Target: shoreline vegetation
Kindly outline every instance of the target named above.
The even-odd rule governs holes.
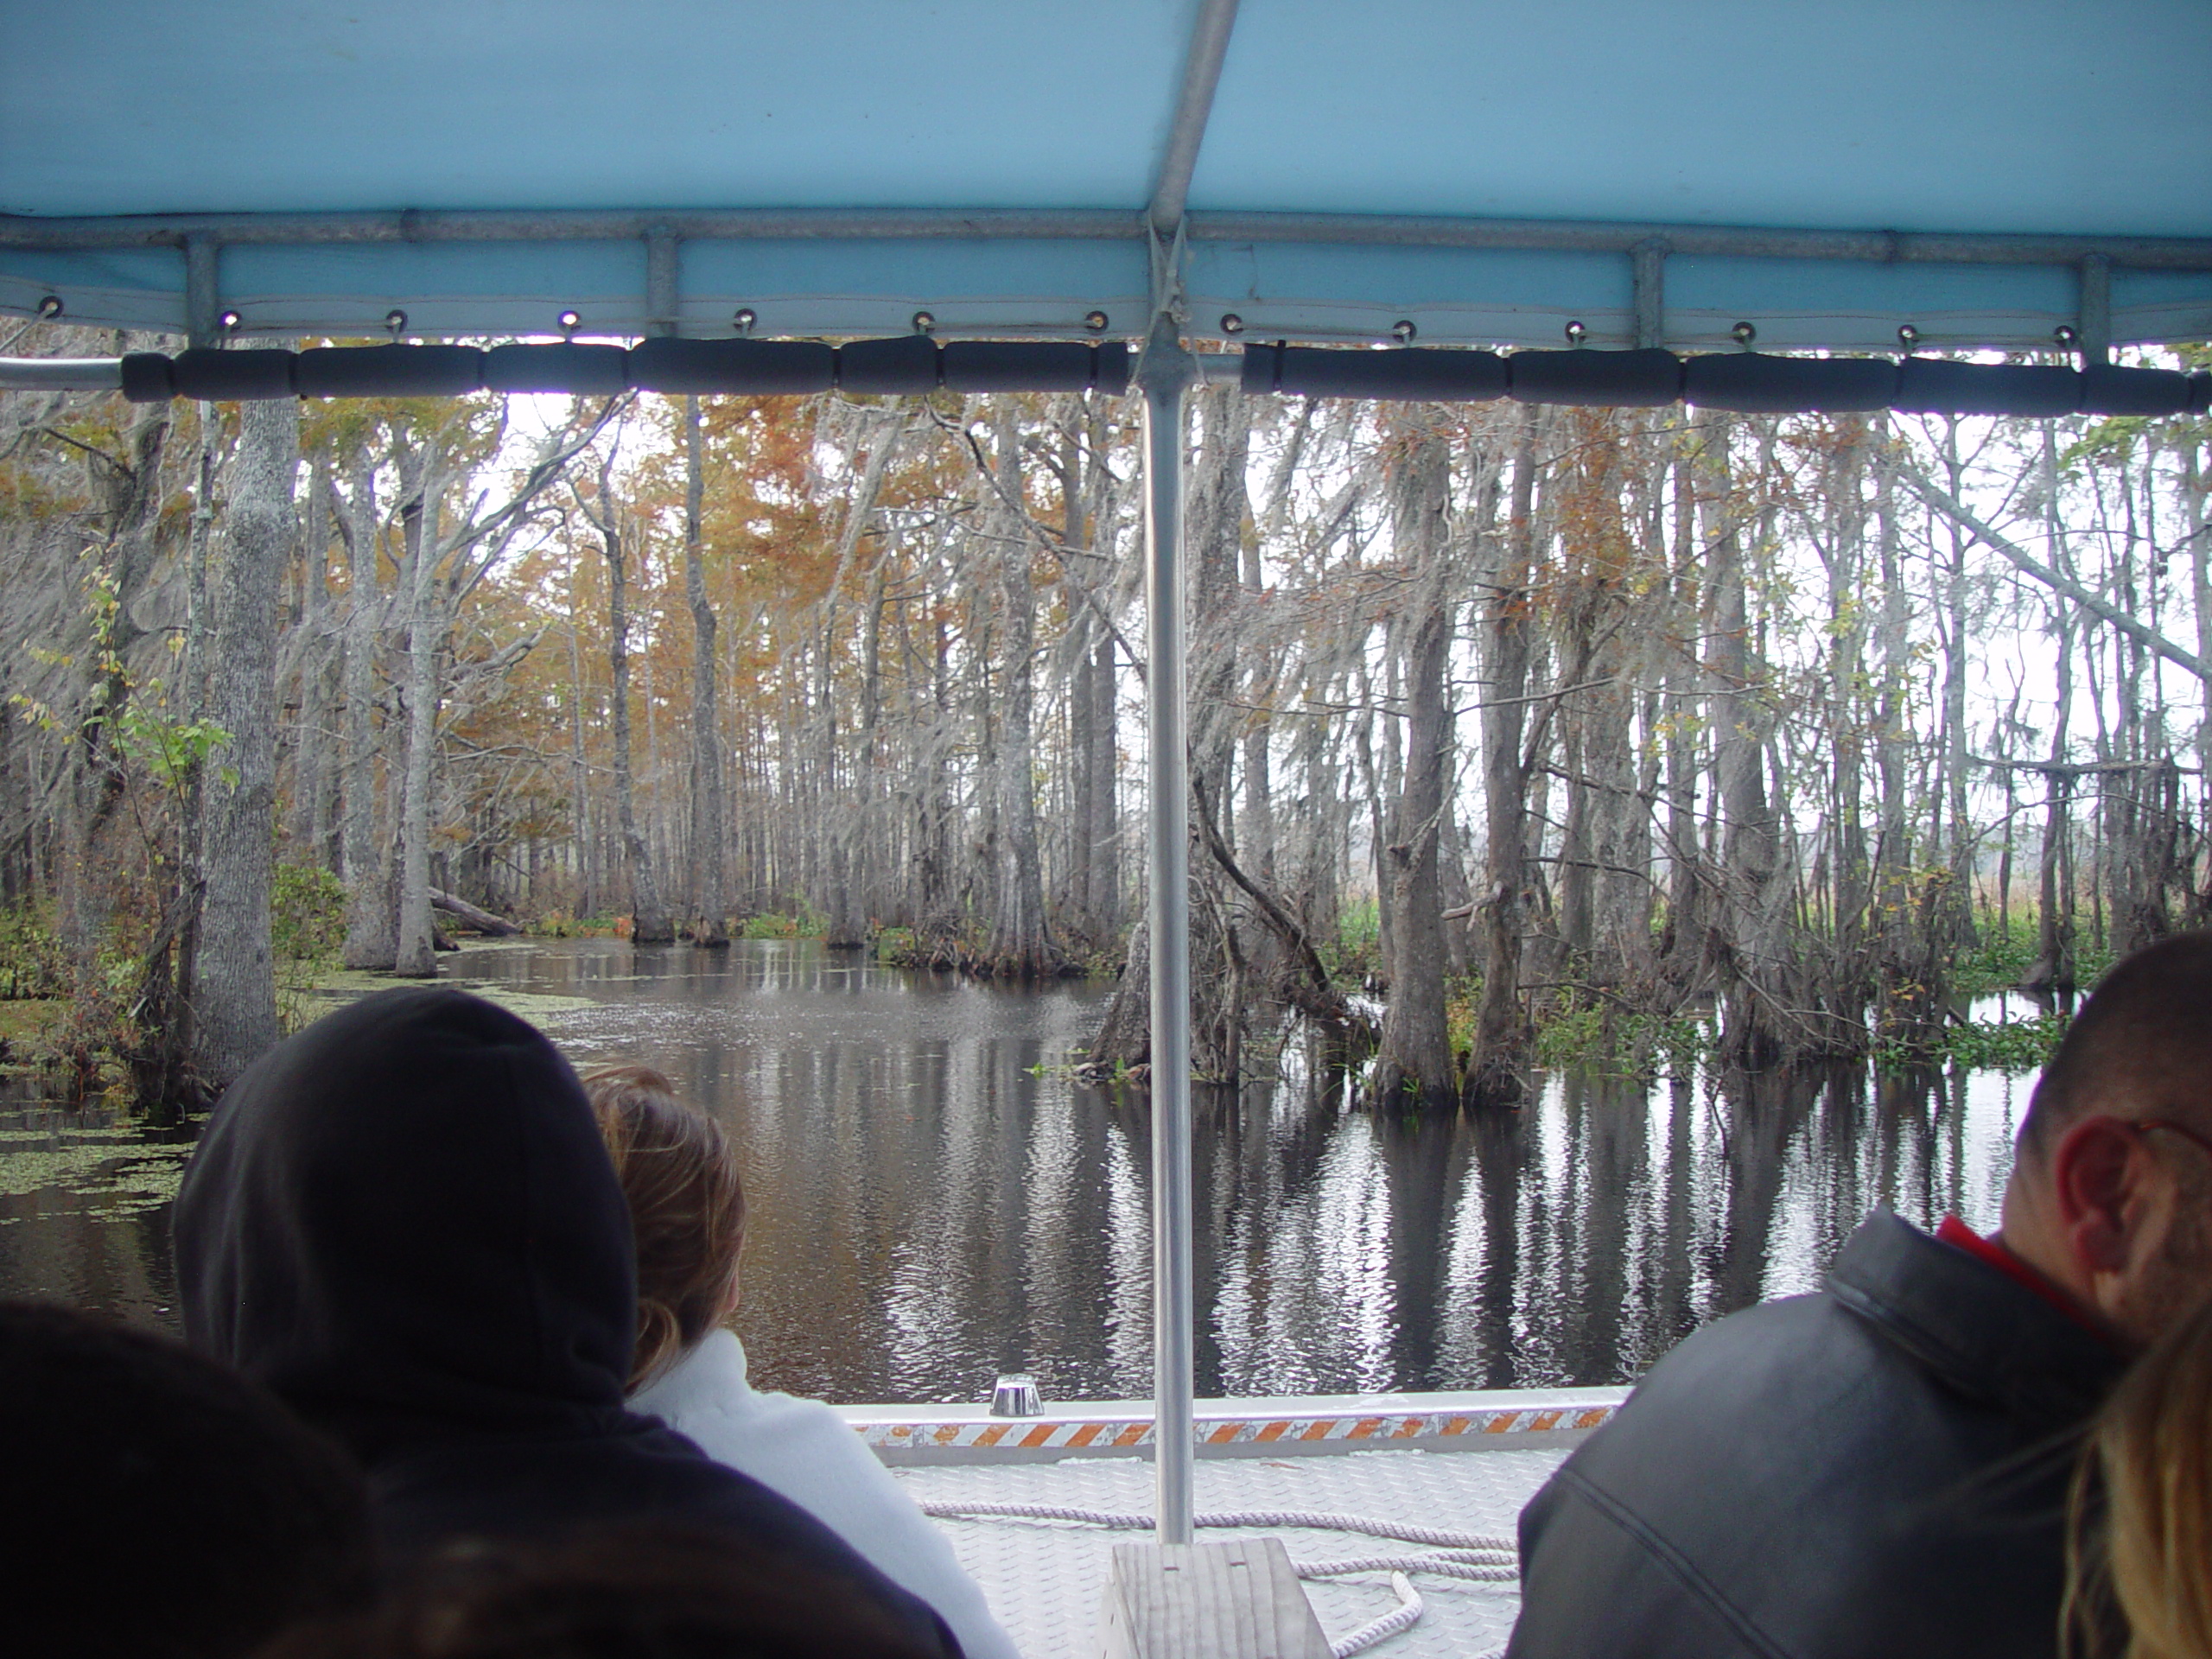
[[[118,1001],[88,1016],[70,1000],[59,942],[50,925],[19,909],[0,913],[0,1081],[21,1104],[103,1108],[130,1117],[128,1056],[137,1038]],[[1986,925],[1981,943],[1950,967],[1954,1003],[1931,1044],[1920,1049],[1877,1046],[1869,1058],[1883,1075],[1916,1075],[1955,1067],[2029,1073],[2044,1064],[2065,1031],[2071,1000],[2020,994],[2021,979],[2032,968],[2039,929],[2031,906]],[[1647,1082],[1721,1062],[1713,1009],[1692,1009],[1665,1017],[1612,1003],[1569,982],[1535,1005],[1533,1067]],[[288,1033],[352,998],[406,982],[387,973],[346,969],[338,951],[345,895],[332,884],[289,876],[278,885],[287,906],[278,915],[280,1017]],[[1348,904],[1325,962],[1338,992],[1350,1001],[1371,993],[1376,986],[1378,911],[1371,900]],[[634,918],[613,913],[582,918],[556,909],[524,922],[508,937],[473,937],[457,926],[462,954],[564,938],[633,938]],[[934,973],[967,970],[957,956],[931,957],[909,929],[882,928],[862,950],[883,966]],[[827,919],[803,908],[743,918],[728,929],[733,939],[825,942]],[[1483,989],[1479,974],[1448,982],[1447,1022],[1454,1048],[1469,1050]],[[455,981],[529,1017],[588,1005],[588,999],[529,995],[463,976]],[[1094,1065],[1078,1052],[1052,1069],[1093,1085],[1142,1082],[1143,1072]],[[1111,980],[1119,970],[1118,955],[1103,952],[1084,970],[1071,963],[1063,976]],[[1970,1005],[2009,993],[2032,1009],[1975,1018]],[[2110,959],[2094,938],[2081,946],[2082,976],[2092,983]],[[118,988],[128,988],[127,964],[113,964],[110,973]],[[0,1162],[13,1150],[0,1143]]]

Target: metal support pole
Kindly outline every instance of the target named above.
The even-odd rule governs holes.
[[[1192,1137],[1187,797],[1189,789],[1184,664],[1186,627],[1181,521],[1185,391],[1196,378],[1196,364],[1181,345],[1172,319],[1163,312],[1156,319],[1136,376],[1145,397],[1148,772],[1147,840],[1155,1352],[1154,1395],[1158,1542],[1166,1545],[1192,1542],[1194,1440]]]
[[[185,238],[186,289],[185,303],[188,344],[194,348],[209,347],[218,344],[219,284],[218,280],[219,245],[207,235],[194,234]]]
[[[2107,365],[2112,340],[2111,308],[2111,260],[2103,254],[2091,254],[2082,260],[2079,270],[2078,344],[2084,368]]]
[[[645,235],[647,259],[646,284],[647,334],[655,336],[672,336],[677,333],[678,308],[679,239],[664,226],[655,226]]]
[[[1631,250],[1634,321],[1634,346],[1640,349],[1661,346],[1664,340],[1664,271],[1669,246],[1663,239],[1654,238],[1640,242]]]

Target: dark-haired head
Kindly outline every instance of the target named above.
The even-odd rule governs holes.
[[[627,1211],[575,1072],[545,1036],[507,1010],[454,989],[426,988],[388,990],[332,1012],[261,1057],[222,1098],[194,1152],[173,1216],[181,1301],[190,1344],[268,1384],[312,1422],[340,1436],[365,1463],[471,1433],[588,1434],[620,1432],[635,1325],[633,1268]]]
[[[371,1615],[296,1630],[264,1659],[940,1659],[943,1649],[918,1643],[913,1632],[876,1604],[795,1557],[740,1547],[708,1531],[640,1525],[582,1535],[558,1547],[482,1546],[450,1550]]]
[[[2003,1239],[2129,1347],[2145,1345],[2193,1311],[2212,1290],[2212,933],[2193,932],[2158,942],[2129,956],[2108,973],[2074,1019],[2032,1096],[2005,1205]]]
[[[0,1548],[0,1621],[10,1652],[98,1659],[223,1659],[248,1652],[296,1618],[328,1613],[366,1597],[372,1569],[365,1494],[360,1475],[337,1446],[305,1427],[269,1392],[169,1341],[79,1311],[34,1304],[0,1304],[0,1421],[9,1424],[4,1543]]]

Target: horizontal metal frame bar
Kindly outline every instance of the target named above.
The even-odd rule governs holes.
[[[193,351],[174,359],[156,353],[100,359],[0,358],[0,391],[124,391],[131,399],[455,395],[488,389],[607,395],[627,389],[750,395],[804,394],[836,387],[866,395],[995,391],[1123,390],[1129,382],[1129,353],[1119,341],[1076,346],[980,343],[944,346],[913,335],[843,346],[649,338],[630,351],[607,345],[324,348],[308,353]],[[1673,403],[1760,413],[1898,410],[2043,416],[2082,413],[2162,416],[2202,412],[2212,404],[2212,373],[2113,366],[2085,353],[2083,368],[1974,364],[1944,359],[1802,358],[1735,353],[1681,357],[1662,350],[1523,352],[1507,356],[1478,351],[1346,352],[1262,346],[1184,359],[1198,384],[1240,383],[1250,393],[1435,401],[1485,401],[1507,397],[1530,403],[1638,407]]]
[[[0,246],[50,251],[184,246],[188,238],[220,246],[544,241],[771,239],[1141,240],[1148,232],[1145,213],[1122,210],[748,209],[723,211],[427,211],[48,219],[0,214]],[[2028,234],[1826,230],[1665,224],[1343,214],[1196,212],[1187,215],[1189,240],[1633,254],[1641,245],[1669,253],[1895,264],[2074,265],[2094,256],[2129,269],[2212,270],[2212,238],[2096,237]]]
[[[568,210],[221,214],[67,219],[0,215],[0,246],[50,251],[181,246],[194,236],[224,246],[633,240],[662,234],[682,240],[812,239],[1122,240],[1144,234],[1142,213],[1112,210],[988,211],[794,209],[674,212]]]
[[[2212,270],[2212,238],[1809,230],[1659,224],[1247,213],[1192,214],[1187,234],[1192,240],[1445,247],[1488,250],[1635,254],[1642,248],[1665,254],[1748,257],[1879,264],[1974,264],[2020,265],[2072,265],[2095,255],[2117,265],[2147,269]]]
[[[120,357],[82,359],[46,358],[0,358],[0,391],[118,391],[123,385]]]

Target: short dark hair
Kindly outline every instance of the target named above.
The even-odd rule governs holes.
[[[250,1652],[293,1620],[359,1602],[372,1590],[373,1560],[363,1478],[342,1450],[299,1421],[272,1394],[173,1341],[77,1310],[39,1303],[0,1302],[0,1422],[6,1425],[7,1510],[0,1518],[0,1613],[11,1651],[94,1659],[224,1659]]]
[[[2212,932],[2196,931],[2171,937],[2136,951],[2109,970],[2076,1014],[2037,1085],[2021,1135],[2022,1148],[2044,1148],[2070,1123],[2099,1112],[2212,1119]]]
[[[644,1523],[586,1530],[550,1546],[477,1542],[450,1546],[377,1609],[366,1615],[297,1627],[260,1659],[934,1659],[954,1646],[947,1636],[942,1650],[918,1648],[913,1633],[874,1598],[854,1595],[850,1581],[828,1577],[798,1560],[702,1529]]]

